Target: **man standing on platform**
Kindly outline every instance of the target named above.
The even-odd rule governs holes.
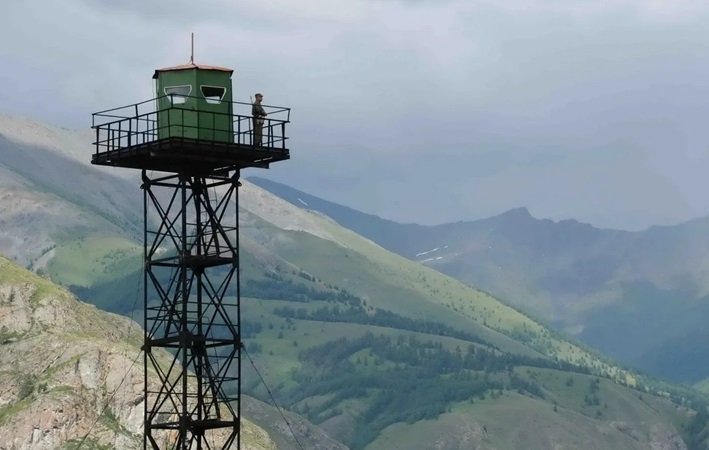
[[[262,131],[264,122],[264,118],[268,115],[267,114],[264,109],[261,105],[263,97],[262,93],[255,93],[255,100],[252,105],[253,127],[253,145],[258,146],[262,146]]]

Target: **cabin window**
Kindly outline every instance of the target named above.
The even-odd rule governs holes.
[[[220,104],[225,94],[226,89],[223,87],[201,85],[201,91],[207,103],[214,104]]]
[[[164,89],[165,95],[167,95],[173,105],[180,104],[184,104],[191,92],[193,86],[187,85],[183,85],[179,86],[165,87]]]

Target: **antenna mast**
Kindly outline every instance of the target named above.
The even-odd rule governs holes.
[[[192,31],[191,36],[191,49],[190,64],[194,64],[194,34]]]

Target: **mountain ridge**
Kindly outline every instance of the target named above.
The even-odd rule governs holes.
[[[428,450],[437,442],[447,442],[447,448],[463,448],[471,437],[482,448],[515,449],[548,448],[548,441],[569,447],[581,445],[575,435],[586,436],[602,448],[646,449],[656,447],[683,450],[698,434],[691,408],[701,408],[690,391],[642,377],[567,339],[491,296],[421,264],[396,255],[321,214],[300,209],[244,181],[240,214],[242,273],[243,340],[279,402],[322,428],[327,434],[355,449],[386,448],[386,443],[406,441],[412,423],[427,423],[427,435],[416,440],[413,450]],[[118,253],[114,235],[76,235],[60,241],[47,266],[47,275],[85,293],[81,297],[97,302],[96,291],[104,292],[101,306],[129,314],[132,298],[126,297],[126,288],[141,270],[139,251]],[[247,367],[243,392],[262,399],[269,398],[257,378]],[[495,432],[479,434],[455,425],[462,419],[478,430],[487,427]],[[117,178],[108,177],[101,179],[108,191]],[[507,433],[493,425],[497,422],[510,424]],[[24,237],[22,228],[15,228],[16,237]],[[124,236],[126,243],[136,247],[136,241]],[[533,425],[539,421],[549,425],[541,429]],[[527,442],[519,436],[535,437]]]
[[[680,364],[670,363],[669,348],[697,344],[692,337],[702,330],[695,318],[709,315],[709,264],[703,255],[709,251],[709,217],[698,218],[672,226],[654,226],[642,231],[602,229],[570,219],[559,221],[534,218],[526,208],[518,208],[487,219],[430,226],[395,223],[323,200],[276,182],[252,177],[251,181],[283,197],[296,207],[313,208],[371,239],[390,250],[492,293],[528,313],[629,364],[656,374],[687,382],[701,381],[701,370],[709,377],[709,364],[687,371],[679,369],[690,364],[697,366],[697,359],[689,356]],[[670,371],[657,369],[663,363],[653,356],[657,350],[666,355]],[[676,318],[675,324],[666,324],[669,317]],[[689,325],[687,331],[677,324]]]

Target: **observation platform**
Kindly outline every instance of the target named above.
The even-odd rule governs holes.
[[[166,172],[204,175],[252,167],[267,168],[272,163],[289,159],[290,155],[287,146],[286,126],[289,122],[290,108],[262,105],[267,114],[259,131],[251,112],[251,103],[229,102],[228,106],[221,104],[219,110],[193,109],[179,106],[185,97],[164,96],[136,104],[94,113],[92,127],[95,131],[94,153],[91,164]],[[158,105],[168,105],[161,109]]]

